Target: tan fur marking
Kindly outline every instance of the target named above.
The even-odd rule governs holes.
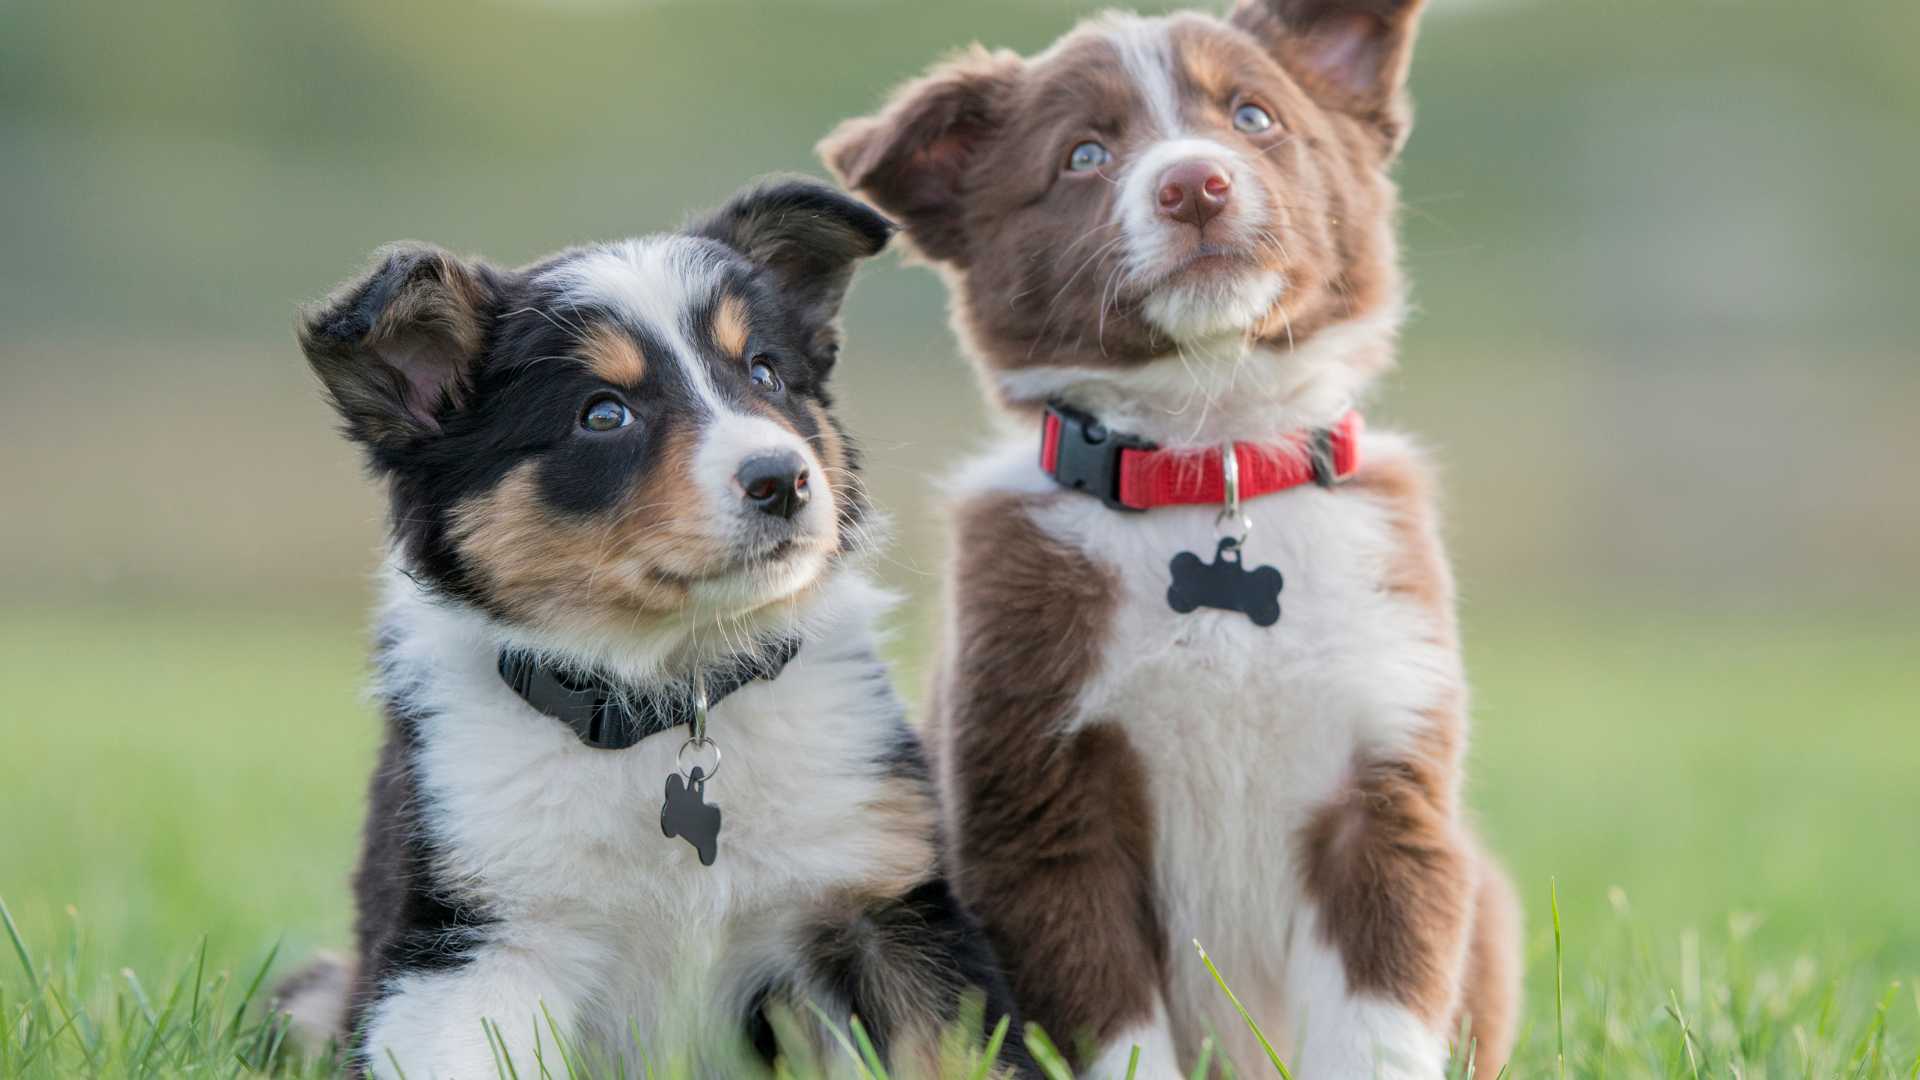
[[[603,325],[596,327],[588,334],[582,347],[588,365],[598,377],[611,384],[628,387],[637,386],[643,381],[647,366],[645,357],[637,343],[626,335]]]
[[[884,782],[880,795],[862,805],[859,812],[861,819],[875,824],[878,830],[873,843],[874,860],[880,868],[868,883],[869,887],[882,895],[903,895],[922,882],[935,870],[936,853],[931,839],[938,831],[938,815],[933,793],[923,781],[895,778]]]
[[[737,296],[729,294],[722,297],[714,307],[712,331],[715,342],[727,356],[744,359],[749,335],[748,311],[744,302]]]
[[[952,633],[938,699],[941,773],[954,822],[958,892],[982,916],[1027,1015],[1063,1041],[1106,1038],[1149,1017],[1167,963],[1167,943],[1152,878],[1154,830],[1143,763],[1119,727],[1097,724],[1072,735],[1057,734],[1081,685],[1096,673],[1118,587],[1104,570],[1052,540],[1028,518],[1030,500],[997,495],[958,507]]]
[[[555,514],[539,499],[536,461],[520,465],[489,493],[470,499],[455,509],[453,534],[462,556],[487,579],[489,594],[518,615],[538,625],[578,627],[609,621],[672,617],[685,606],[688,581],[714,572],[710,553],[719,547],[707,533],[707,522],[690,473],[695,447],[690,432],[669,441],[641,484],[613,512],[579,520]]]
[[[809,440],[828,482],[837,490],[847,488],[858,482],[849,455],[845,438],[826,408],[816,401],[810,400],[805,404],[819,432]],[[838,504],[849,513],[854,509],[854,499],[840,499]]]

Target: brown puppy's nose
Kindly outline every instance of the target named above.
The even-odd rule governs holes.
[[[1202,159],[1191,159],[1171,165],[1160,177],[1157,197],[1159,212],[1172,220],[1193,225],[1200,228],[1226,208],[1230,200],[1232,181],[1226,170],[1216,163]]]
[[[808,470],[798,454],[788,451],[754,456],[744,461],[735,475],[747,502],[764,513],[784,519],[791,519],[810,499]]]

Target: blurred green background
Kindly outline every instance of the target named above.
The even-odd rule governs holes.
[[[292,347],[291,315],[387,240],[412,236],[513,264],[565,244],[669,226],[763,170],[815,171],[812,142],[942,52],[974,39],[1031,51],[1090,8],[1067,3],[511,2],[9,2],[0,7],[0,892],[34,941],[52,940],[76,910],[90,949],[120,965],[177,961],[204,932],[222,957],[345,942],[347,870],[377,724],[357,693],[380,509]],[[1575,959],[1613,907],[1630,910],[1663,957],[1692,929],[1723,937],[1730,917],[1774,955],[1819,949],[1873,976],[1920,973],[1920,560],[1919,200],[1920,4],[1676,0],[1434,0],[1415,70],[1421,120],[1403,165],[1406,253],[1420,309],[1372,418],[1420,432],[1444,464],[1477,704],[1471,799],[1529,900],[1535,1001],[1543,1002],[1547,882],[1557,876]],[[904,686],[925,652],[940,554],[940,478],[984,430],[973,382],[949,339],[937,280],[888,257],[866,271],[850,303],[841,389],[899,541],[881,568],[911,599],[899,618]]]

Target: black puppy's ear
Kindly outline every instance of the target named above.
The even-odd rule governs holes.
[[[1240,0],[1229,21],[1258,39],[1316,99],[1328,107],[1352,114],[1382,130],[1393,153],[1403,144],[1411,124],[1411,110],[1404,93],[1423,0]]]
[[[467,264],[433,245],[403,242],[380,249],[369,272],[341,286],[329,298],[302,311],[298,331],[301,347],[344,422],[348,436],[374,449],[396,449],[439,431],[442,412],[459,405],[484,342],[496,295],[489,270]]]
[[[893,225],[874,209],[822,182],[800,177],[770,179],[735,195],[726,205],[688,230],[691,234],[722,242],[768,272],[780,296],[806,328],[816,348],[830,354],[834,339],[834,324],[851,281],[856,262],[882,251],[894,231]]]
[[[881,113],[845,121],[815,148],[838,180],[904,223],[914,247],[930,258],[964,264],[966,251],[962,201],[967,173],[982,148],[1002,126],[1010,97],[1024,73],[1024,60],[1010,51],[990,51],[977,44],[933,68],[926,76],[899,87]]]

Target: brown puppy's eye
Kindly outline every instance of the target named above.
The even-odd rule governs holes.
[[[768,394],[779,392],[783,387],[782,381],[765,355],[755,357],[750,368],[750,377],[757,388]]]
[[[1247,103],[1239,106],[1235,111],[1233,117],[1234,128],[1243,133],[1254,134],[1266,131],[1273,126],[1274,120],[1269,112],[1257,104]]]
[[[606,432],[623,428],[631,424],[634,418],[629,409],[619,401],[610,397],[600,397],[589,403],[582,415],[580,425],[587,430],[594,432]]]
[[[1066,165],[1067,172],[1087,172],[1097,170],[1113,160],[1113,154],[1100,143],[1095,141],[1084,141],[1074,146],[1070,152]]]

